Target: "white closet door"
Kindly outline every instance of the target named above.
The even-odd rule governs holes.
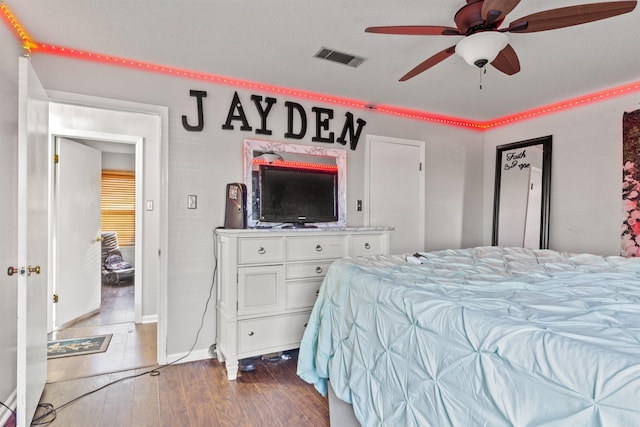
[[[424,142],[371,136],[367,140],[367,156],[365,191],[365,220],[368,226],[390,226],[396,228],[390,235],[390,253],[394,254],[424,250],[425,205],[424,180]]]

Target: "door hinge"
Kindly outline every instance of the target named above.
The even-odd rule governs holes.
[[[422,171],[422,162],[419,162],[419,171]]]
[[[56,294],[54,294],[53,297],[53,303],[58,303],[59,299],[59,296]]]
[[[54,154],[54,163],[57,164],[59,163],[59,156],[58,154]]]

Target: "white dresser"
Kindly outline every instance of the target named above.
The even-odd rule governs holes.
[[[388,254],[390,228],[345,227],[332,229],[294,229],[290,230],[272,229],[216,229],[218,266],[217,271],[217,358],[225,362],[229,380],[237,379],[238,359],[298,348],[324,275],[334,260],[347,256],[358,256]]]

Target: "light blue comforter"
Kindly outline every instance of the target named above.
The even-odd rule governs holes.
[[[300,347],[298,375],[326,395],[328,378],[338,398],[353,404],[356,417],[365,426],[640,426],[640,259],[563,253],[547,250],[534,251],[518,248],[483,247],[422,253],[421,264],[411,264],[398,255],[337,260],[327,273]]]

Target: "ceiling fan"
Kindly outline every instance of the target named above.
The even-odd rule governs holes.
[[[405,81],[431,68],[456,53],[463,57],[470,64],[482,68],[489,63],[498,70],[508,75],[513,75],[520,71],[520,63],[516,53],[509,43],[506,33],[528,33],[544,31],[572,26],[600,20],[631,12],[636,6],[638,0],[593,3],[552,9],[531,14],[517,19],[504,28],[499,28],[506,16],[519,4],[520,0],[466,0],[467,4],[458,10],[454,17],[455,27],[423,25],[367,27],[365,31],[371,33],[406,35],[426,35],[465,36],[459,42],[437,53],[423,61],[398,80]]]

